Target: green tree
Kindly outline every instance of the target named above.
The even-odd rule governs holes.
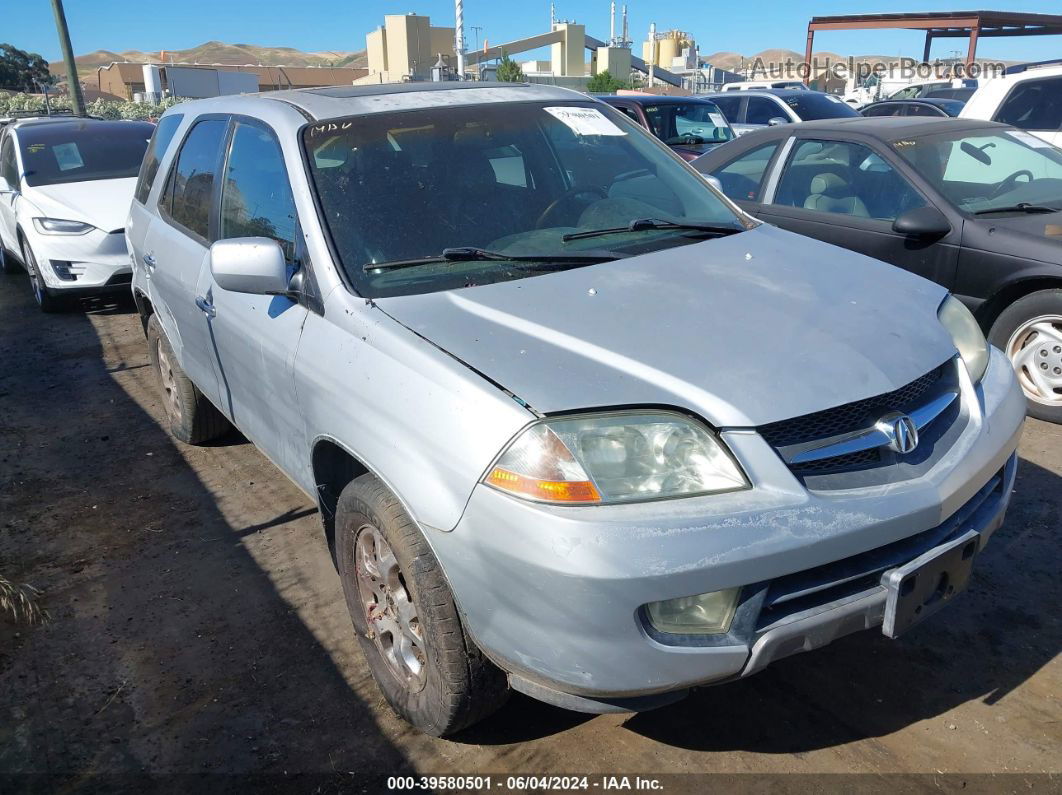
[[[616,90],[630,88],[630,84],[619,80],[612,76],[608,70],[604,70],[592,76],[587,83],[587,89],[588,93],[607,94],[614,93]]]
[[[40,55],[24,51],[4,42],[0,46],[0,89],[5,89],[35,93],[39,91],[38,84],[42,83],[50,85],[56,81],[49,71],[48,64]]]
[[[525,82],[526,78],[519,64],[512,60],[507,54],[503,52],[501,60],[497,68],[496,76],[498,81],[505,82]]]

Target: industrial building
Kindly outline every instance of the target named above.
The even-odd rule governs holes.
[[[189,96],[208,96],[200,93],[191,95],[174,92],[171,77],[180,85],[203,87],[214,83],[220,93],[267,91],[335,85],[350,85],[368,72],[365,68],[343,67],[302,67],[214,64],[149,64],[133,62],[112,62],[109,66],[97,68],[95,78],[86,81],[87,87],[98,91],[101,96],[132,100],[150,91],[145,80],[145,67],[157,68],[161,91],[164,95]]]

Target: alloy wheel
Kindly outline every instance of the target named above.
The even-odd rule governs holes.
[[[42,305],[44,301],[44,286],[41,278],[39,275],[36,260],[31,251],[27,248],[25,251],[25,261],[30,281],[30,285],[35,299],[38,305]]]
[[[156,342],[156,351],[160,377],[165,395],[167,411],[175,423],[180,424],[182,413],[177,387],[177,382],[173,368],[173,364],[166,350],[161,337]]]
[[[1032,400],[1048,406],[1062,406],[1062,316],[1044,315],[1025,322],[1012,334],[1007,344],[1006,353],[1013,365],[1026,396]]]
[[[367,523],[357,530],[354,549],[356,578],[361,603],[367,618],[368,634],[389,669],[399,682],[412,690],[419,690],[426,683],[427,661],[425,645],[416,608],[397,560],[392,549],[378,528]]]

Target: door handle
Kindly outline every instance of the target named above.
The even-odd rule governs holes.
[[[156,260],[154,256],[148,253],[144,253],[142,256],[142,260],[145,265],[150,269],[154,269],[156,265]]]
[[[212,318],[216,316],[216,310],[212,302],[205,297],[197,296],[195,299],[195,304],[207,317]]]

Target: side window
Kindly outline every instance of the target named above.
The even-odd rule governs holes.
[[[146,203],[159,168],[160,161],[165,154],[170,143],[183,118],[183,115],[177,114],[163,117],[158,123],[152,136],[141,167],[135,193],[135,199],[141,203]]]
[[[0,175],[6,179],[12,189],[17,189],[19,181],[18,176],[17,162],[15,156],[14,137],[11,133],[3,137],[2,145],[0,145]]]
[[[911,209],[924,205],[923,198],[883,158],[865,146],[853,143],[823,140],[805,140],[798,143],[781,177],[774,203],[817,211],[870,219],[891,220]]]
[[[781,107],[772,100],[761,97],[749,97],[746,113],[746,122],[750,124],[767,125],[772,118],[782,118],[788,121],[789,117]]]
[[[862,115],[869,117],[902,116],[904,109],[904,103],[890,102],[870,107],[862,111]]]
[[[737,201],[755,201],[760,191],[769,163],[781,142],[773,142],[751,150],[712,173],[722,184],[723,191],[728,197]]]
[[[240,122],[236,125],[232,138],[226,165],[221,197],[220,238],[269,237],[280,243],[289,262],[294,262],[297,220],[294,202],[279,143],[271,133],[258,126]]]
[[[163,195],[159,202],[160,210],[168,214],[171,219],[205,240],[210,240],[210,220],[215,173],[218,166],[220,152],[227,128],[227,121],[220,119],[206,119],[195,124],[184,140]]]
[[[641,127],[642,123],[636,111],[630,107],[622,105],[614,105],[615,108],[633,120]]]
[[[1023,81],[1013,88],[1000,107],[993,120],[1013,125],[1022,129],[1040,131],[1062,131],[1062,76],[1043,79]]]
[[[907,108],[907,116],[930,117],[941,117],[946,115],[943,111],[930,104],[910,103]]]
[[[740,109],[741,97],[714,97],[713,100],[723,113],[727,120],[732,123],[737,123]]]

